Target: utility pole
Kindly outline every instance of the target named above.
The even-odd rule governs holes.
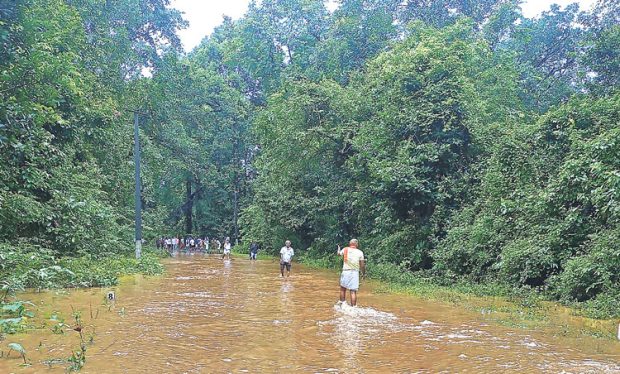
[[[235,245],[238,245],[239,241],[239,237],[238,216],[238,188],[237,184],[238,177],[237,179],[237,174],[235,171],[235,182],[233,200],[233,217],[234,231]]]
[[[142,250],[141,203],[141,192],[140,169],[140,154],[139,131],[139,116],[138,112],[134,112],[134,154],[135,176],[135,253],[136,259],[140,259]]]

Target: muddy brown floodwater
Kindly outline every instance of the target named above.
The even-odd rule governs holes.
[[[278,264],[270,260],[254,262],[238,258],[225,262],[213,257],[195,256],[178,256],[165,262],[167,271],[162,277],[127,277],[115,288],[116,302],[104,303],[108,288],[25,294],[20,296],[36,304],[37,323],[46,323],[47,327],[21,335],[10,335],[0,345],[5,354],[9,342],[20,342],[27,351],[31,366],[21,367],[19,357],[0,358],[0,373],[63,373],[68,364],[61,362],[80,346],[80,335],[69,327],[61,334],[52,332],[53,325],[59,323],[49,319],[53,314],[72,326],[72,312],[80,312],[84,327],[83,335],[87,348],[84,373],[245,373],[266,372],[349,373],[539,373],[579,373],[620,372],[620,343],[594,338],[567,339],[537,330],[512,329],[491,323],[483,315],[445,304],[379,292],[372,284],[362,284],[359,308],[336,309],[338,275],[332,272],[312,270],[295,263],[290,280],[278,278]]]

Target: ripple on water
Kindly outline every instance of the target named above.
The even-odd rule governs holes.
[[[271,322],[275,325],[284,325],[291,324],[292,321],[290,320],[274,320]]]
[[[223,299],[227,298],[223,295],[209,292],[198,291],[196,292],[184,292],[179,294],[180,296],[196,298],[202,298],[219,299]]]

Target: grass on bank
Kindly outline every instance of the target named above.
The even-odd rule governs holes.
[[[145,250],[140,261],[134,258],[132,253],[122,253],[98,257],[90,256],[57,258],[47,251],[42,250],[34,251],[22,251],[18,249],[4,250],[0,250],[0,283],[2,292],[0,299],[4,299],[10,294],[27,289],[47,289],[85,287],[103,287],[117,284],[120,275],[139,273],[150,275],[163,273],[163,266],[159,260],[161,255],[154,251]]]

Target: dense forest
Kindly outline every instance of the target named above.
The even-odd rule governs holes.
[[[258,241],[266,251],[275,251],[287,237],[309,259],[331,258],[336,244],[357,236],[369,260],[372,275],[399,280],[403,275],[449,285],[456,282],[495,283],[534,289],[563,302],[586,302],[603,316],[620,314],[620,0],[599,0],[591,10],[554,6],[535,19],[523,16],[519,0],[340,0],[334,10],[323,0],[253,0],[242,19],[226,18],[196,49],[184,54],[176,32],[187,24],[167,0],[0,0],[0,279],[3,289],[40,285],[41,279],[62,271],[60,258],[100,259],[133,252],[133,114],[139,112],[142,153],[142,201],[145,238],[150,242],[160,234],[196,234]],[[16,274],[15,268],[48,266],[45,272]]]

